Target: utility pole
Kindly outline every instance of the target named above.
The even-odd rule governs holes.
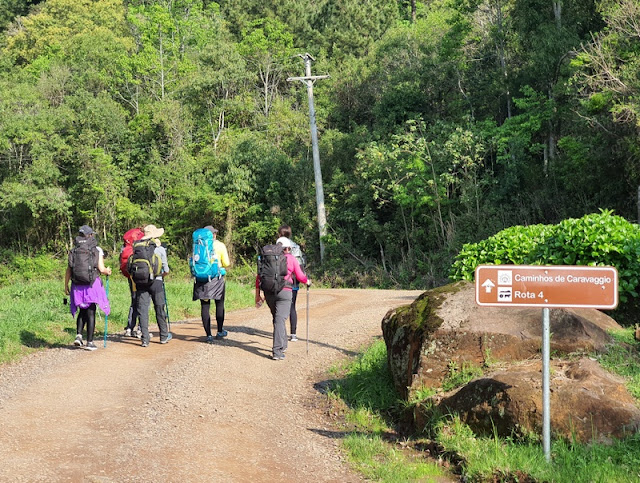
[[[286,81],[302,81],[307,87],[311,135],[316,195],[317,211],[317,216],[319,232],[320,254],[321,264],[324,260],[324,243],[323,238],[327,233],[325,208],[323,186],[320,162],[316,122],[314,104],[313,89],[313,85],[316,80],[329,78],[329,75],[311,76],[311,62],[315,59],[308,53],[297,55],[302,58],[305,64],[305,77],[289,77]]]

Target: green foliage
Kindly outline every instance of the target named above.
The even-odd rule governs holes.
[[[347,451],[351,464],[367,478],[388,482],[416,481],[422,478],[442,476],[442,470],[434,464],[423,462],[404,453],[400,446],[394,444],[383,437],[389,432],[390,415],[398,412],[398,402],[393,387],[386,361],[386,348],[384,341],[380,340],[371,345],[354,360],[348,361],[342,368],[333,368],[342,378],[332,381],[330,395],[343,401],[351,408],[345,415],[346,423],[353,429],[344,439],[343,444]]]
[[[605,353],[595,355],[602,366],[608,370],[625,378],[627,388],[632,395],[638,400],[640,400],[640,343],[634,339],[634,328],[628,328],[621,331],[616,331],[611,334],[614,338],[616,342],[609,347]]]
[[[546,234],[551,228],[545,225],[532,225],[530,226],[515,226],[507,228],[480,242],[465,244],[457,255],[451,267],[450,276],[451,280],[473,280],[476,267],[482,264],[510,264],[519,265],[530,264],[531,254],[537,246],[546,240]]]
[[[511,481],[526,477],[534,481],[552,481],[560,483],[570,483],[578,481],[601,481],[630,482],[638,480],[638,450],[640,446],[640,439],[636,436],[608,445],[593,444],[589,445],[572,444],[561,440],[552,442],[551,452],[553,461],[547,463],[539,441],[524,443],[488,437],[476,437],[458,417],[440,421],[439,428],[438,442],[443,445],[445,451],[453,452],[464,461],[463,468],[463,477],[472,481],[485,481],[490,480]]]
[[[397,403],[397,399],[389,371],[386,365],[386,347],[384,341],[379,340],[369,348],[347,367],[341,380],[333,381],[332,390],[349,405],[354,408],[362,408],[377,412],[389,411]]]
[[[637,38],[631,35],[640,15],[635,2],[564,1],[553,9],[543,0],[492,2],[445,1],[416,3],[416,17],[411,16],[411,1],[239,0],[232,2],[124,0],[8,0],[0,6],[0,112],[0,247],[23,253],[65,251],[75,227],[88,222],[102,233],[102,245],[116,250],[122,233],[133,225],[152,223],[167,228],[166,243],[181,257],[187,250],[186,236],[194,227],[214,223],[221,228],[232,254],[250,259],[259,245],[274,238],[273,226],[283,221],[293,226],[319,276],[332,285],[429,288],[444,283],[453,257],[462,246],[514,225],[552,224],[603,208],[630,218],[636,215],[640,145],[635,127],[638,109]],[[331,74],[313,86],[329,229],[324,266],[320,266],[306,88],[286,78],[305,73],[298,55],[307,52],[315,56],[311,74]],[[633,294],[630,284],[620,294]]]

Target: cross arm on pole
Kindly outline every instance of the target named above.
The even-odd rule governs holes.
[[[330,78],[330,76],[328,75],[319,75],[317,76],[311,76],[293,77],[289,77],[285,80],[290,81],[297,81],[297,80],[301,81],[305,81],[309,80],[312,81]]]

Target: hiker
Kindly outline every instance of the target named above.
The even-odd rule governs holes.
[[[225,279],[226,269],[231,264],[225,244],[217,239],[218,230],[209,224],[203,229],[194,231],[194,255],[196,251],[196,241],[203,230],[211,233],[212,237],[207,237],[208,233],[204,233],[200,238],[209,240],[205,243],[212,246],[205,247],[211,254],[209,262],[215,263],[215,267],[211,267],[211,263],[203,269],[209,271],[209,275],[201,279],[196,273],[192,256],[190,263],[195,280],[193,290],[193,300],[200,300],[201,306],[201,317],[206,336],[206,342],[212,343],[214,339],[211,329],[211,319],[210,310],[211,300],[215,300],[217,331],[215,339],[220,340],[227,336],[228,332],[223,328],[225,316],[225,300],[226,284]]]
[[[310,281],[302,270],[298,261],[291,254],[292,243],[288,238],[280,237],[275,245],[268,245],[263,248],[259,258],[255,289],[255,301],[256,307],[260,307],[265,300],[270,309],[274,330],[273,335],[272,360],[284,360],[287,347],[286,320],[290,313],[292,297],[293,274],[300,283],[311,285]],[[284,266],[281,261],[284,254]],[[265,296],[261,297],[261,289]]]
[[[290,330],[289,341],[294,342],[298,340],[297,335],[297,313],[296,304],[298,292],[299,292],[300,284],[294,273],[293,275],[292,296],[291,307],[289,316],[290,322]],[[284,224],[279,227],[278,232],[279,237],[283,237],[289,239],[291,243],[291,254],[295,257],[303,271],[305,270],[306,262],[304,255],[299,245],[291,240],[291,226]]]
[[[92,228],[87,225],[83,225],[79,229],[78,235],[75,240],[74,247],[69,253],[68,264],[65,274],[65,295],[70,296],[70,310],[73,317],[78,309],[76,328],[76,337],[73,345],[92,351],[97,349],[93,341],[95,326],[95,318],[97,305],[107,316],[110,312],[110,306],[105,289],[100,278],[100,273],[109,276],[112,272],[111,268],[104,265],[104,252],[97,244]],[[82,335],[85,325],[87,330],[86,345],[84,344]],[[68,286],[71,280],[71,287]]]
[[[127,337],[135,336],[141,340],[142,332],[139,326],[139,317],[136,308],[136,301],[137,293],[136,288],[127,269],[128,262],[129,258],[133,252],[133,243],[139,240],[144,236],[144,232],[141,227],[137,227],[131,229],[124,233],[123,238],[123,245],[121,249],[119,258],[120,262],[120,271],[127,279],[129,288],[131,301],[128,315],[127,324],[124,335]],[[138,326],[136,330],[136,322],[138,322]]]
[[[153,301],[156,319],[160,334],[160,343],[164,344],[172,340],[172,335],[169,331],[167,319],[164,283],[163,277],[169,273],[166,251],[159,239],[164,233],[164,228],[159,228],[151,224],[144,227],[144,235],[142,239],[133,243],[133,252],[129,259],[128,266],[128,271],[137,290],[136,307],[142,332],[141,347],[148,347],[150,338],[149,329],[149,304]]]

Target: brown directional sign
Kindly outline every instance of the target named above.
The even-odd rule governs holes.
[[[563,307],[613,309],[618,305],[618,271],[613,267],[571,266],[485,265],[481,265],[476,268],[475,275],[476,303],[482,306],[517,307],[527,306],[532,307]]]

